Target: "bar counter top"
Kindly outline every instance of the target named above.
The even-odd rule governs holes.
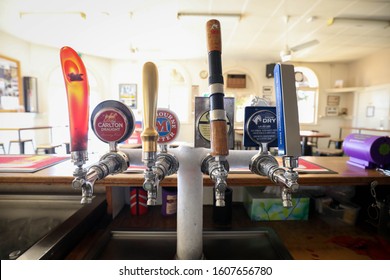
[[[373,169],[365,169],[354,166],[347,163],[348,157],[301,157],[305,160],[334,171],[334,173],[299,174],[299,185],[318,185],[325,186],[329,185],[336,186],[338,185],[343,186],[350,185],[359,186],[363,185],[366,186],[375,181],[380,185],[390,185],[390,177],[385,175],[380,172]],[[0,173],[0,190],[3,191],[5,186],[16,185],[44,185],[48,186],[59,185],[70,185],[73,179],[72,175],[75,167],[71,161],[68,160],[33,173]],[[142,173],[123,173],[121,174],[111,175],[102,180],[96,182],[95,187],[142,185],[144,179]],[[243,174],[237,173],[232,173],[228,175],[228,185],[233,186],[252,186],[267,185],[274,184],[266,177],[247,173]],[[167,177],[161,182],[161,186],[176,186],[177,182],[176,174]],[[204,175],[204,186],[213,186],[213,183],[208,176]]]

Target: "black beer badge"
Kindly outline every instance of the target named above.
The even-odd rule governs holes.
[[[245,107],[245,114],[244,137],[244,147],[258,147],[263,145],[261,144],[268,144],[268,147],[277,147],[277,128],[276,107],[270,106],[252,106],[248,107]]]

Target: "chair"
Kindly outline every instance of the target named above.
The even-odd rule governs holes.
[[[308,137],[308,140],[307,145],[311,146],[312,148],[315,147],[313,148],[318,148],[318,137]],[[312,130],[310,131],[318,133],[320,131],[316,130]]]
[[[344,139],[336,138],[331,138],[328,143],[328,148],[331,148],[332,145],[334,145],[334,148],[337,149],[342,149],[342,146]]]
[[[20,154],[24,154],[25,152],[25,143],[30,142],[31,142],[33,150],[35,150],[33,140],[31,139],[24,139],[18,140],[18,139],[16,140],[10,140],[9,144],[8,153],[12,152],[11,151],[12,144],[18,144],[20,149]]]
[[[70,142],[64,142],[63,144],[65,147],[66,154],[70,154]]]
[[[0,142],[0,147],[3,151],[3,154],[6,154],[4,143]]]

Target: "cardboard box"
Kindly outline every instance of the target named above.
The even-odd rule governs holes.
[[[293,197],[293,208],[283,208],[281,197],[271,194],[262,192],[262,189],[251,187],[247,187],[244,193],[244,205],[246,209],[248,214],[252,221],[260,221],[283,220],[307,220],[308,218],[310,201],[309,197]]]

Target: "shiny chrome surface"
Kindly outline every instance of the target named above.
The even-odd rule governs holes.
[[[26,259],[57,258],[59,254],[63,254],[65,250],[58,250],[58,244],[63,244],[72,245],[69,241],[69,234],[82,224],[88,221],[88,217],[104,200],[104,196],[98,198],[93,196],[93,203],[89,205],[81,205],[79,201],[79,196],[63,195],[0,195],[0,257],[2,260],[11,259]],[[57,248],[54,252],[51,250]]]
[[[250,259],[254,260],[259,259],[292,259],[290,254],[281,242],[275,232],[269,228],[257,228],[252,230],[234,231],[204,231],[203,236],[203,252],[205,259],[222,259],[241,260]],[[86,256],[86,259],[102,259],[106,260],[115,259],[154,260],[175,259],[176,249],[176,232],[172,231],[108,231],[96,242],[97,246]]]

